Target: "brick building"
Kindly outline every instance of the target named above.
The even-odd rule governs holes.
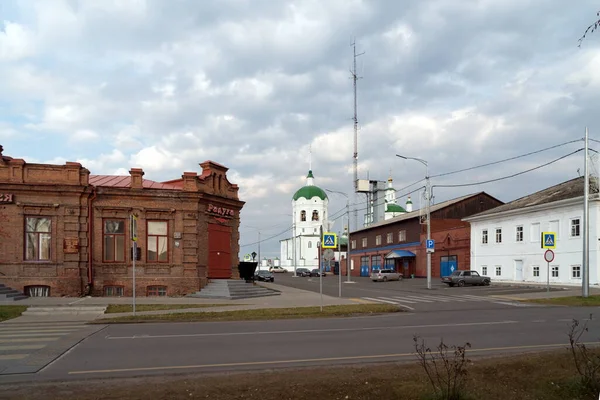
[[[78,296],[84,294],[99,296],[132,296],[133,253],[131,237],[130,217],[135,214],[137,227],[136,278],[136,296],[175,296],[196,292],[206,285],[209,278],[231,278],[237,275],[237,256],[239,248],[239,213],[244,203],[238,199],[238,187],[227,180],[227,168],[210,160],[200,164],[202,173],[184,172],[181,178],[162,183],[144,179],[144,171],[133,167],[127,176],[111,176],[93,175],[79,163],[68,162],[64,165],[33,164],[3,155],[0,145],[0,282],[31,296]]]
[[[417,277],[426,277],[426,225],[423,221],[424,211],[411,211],[350,233],[351,276],[369,276],[372,270],[390,268],[402,273],[407,278],[413,274]],[[431,223],[431,238],[435,240],[435,251],[432,255],[432,277],[438,277],[450,270],[451,267],[465,269],[470,268],[470,223],[461,220],[462,218],[500,206],[502,202],[484,192],[480,192],[439,203],[430,207]],[[344,259],[342,273],[346,275],[345,261]]]

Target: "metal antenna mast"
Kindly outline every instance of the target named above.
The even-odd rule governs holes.
[[[354,101],[354,113],[353,117],[354,125],[354,142],[353,165],[353,174],[355,194],[358,192],[358,130],[357,107],[357,80],[361,78],[357,76],[356,58],[359,56],[364,54],[364,52],[357,54],[356,49],[355,38],[351,44],[353,48],[353,69],[350,71],[352,76],[353,81]],[[355,226],[358,227],[357,223],[358,219],[358,211],[355,206],[354,215]]]

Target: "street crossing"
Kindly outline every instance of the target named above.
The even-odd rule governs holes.
[[[39,350],[57,342],[62,338],[86,327],[84,322],[26,323],[6,322],[0,324],[0,371],[7,362],[18,360],[23,360]]]
[[[495,303],[499,301],[499,299],[495,298],[471,295],[466,294],[462,295],[434,295],[412,294],[405,294],[401,296],[389,296],[367,297],[361,297],[364,300],[389,304],[394,304],[404,306],[412,310],[412,306],[421,303],[435,303],[478,302],[490,302]]]

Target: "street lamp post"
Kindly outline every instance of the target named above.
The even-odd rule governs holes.
[[[260,248],[261,238],[260,228],[255,227],[246,225],[248,228],[255,229],[258,231],[258,257],[257,255],[258,261],[258,270],[260,270],[261,266],[261,252]]]
[[[408,159],[417,161],[425,165],[426,169],[426,173],[425,177],[426,183],[426,207],[427,229],[427,240],[428,242],[431,238],[430,208],[431,191],[429,175],[428,170],[428,164],[425,160],[417,158],[404,156],[396,154],[397,157],[404,159]],[[427,249],[427,288],[431,290],[431,252]]]

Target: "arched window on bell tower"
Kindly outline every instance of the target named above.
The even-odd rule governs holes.
[[[306,212],[307,211],[303,210],[301,212],[301,221],[306,221]]]
[[[312,215],[312,221],[319,221],[319,217],[318,212],[317,210],[313,210]]]

